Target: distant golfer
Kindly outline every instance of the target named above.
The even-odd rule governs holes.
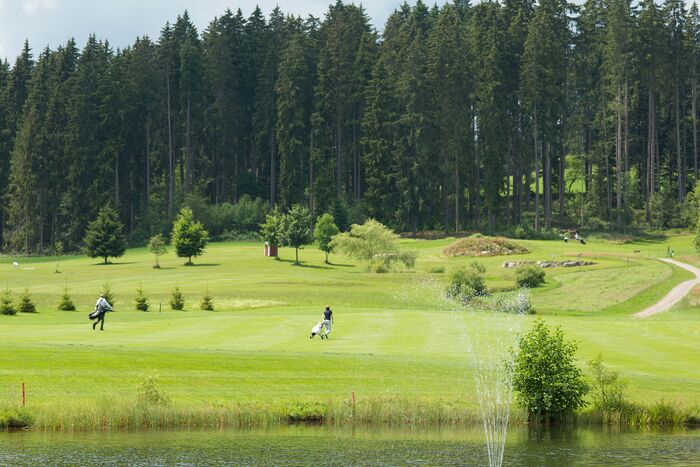
[[[107,312],[112,311],[112,307],[107,301],[104,294],[101,294],[97,301],[95,306],[95,310],[90,314],[90,318],[95,320],[93,324],[93,330],[95,330],[98,323],[100,324],[100,330],[103,330],[105,316]]]
[[[331,326],[333,322],[332,309],[331,311],[330,305],[326,305],[326,306],[323,312],[323,325],[325,328],[325,339],[329,338],[329,335],[331,331]]]

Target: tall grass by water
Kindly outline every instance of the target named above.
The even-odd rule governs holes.
[[[84,401],[58,401],[54,404],[31,408],[0,406],[0,429],[25,428],[42,431],[119,431],[174,428],[185,429],[260,428],[299,423],[323,424],[338,426],[346,425],[435,427],[448,426],[477,426],[481,424],[481,414],[476,410],[459,401],[423,400],[389,397],[358,400],[353,404],[351,399],[334,399],[322,402],[296,401],[254,401],[202,404],[187,404],[151,405],[134,399],[105,397],[101,399]],[[662,401],[648,406],[636,405],[625,411],[584,411],[575,418],[575,424],[587,426],[608,426],[624,428],[639,427],[676,427],[700,425],[700,407],[687,407]],[[527,425],[528,416],[522,409],[514,408],[511,414],[511,423],[515,425]]]

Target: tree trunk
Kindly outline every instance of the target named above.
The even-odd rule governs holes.
[[[168,207],[168,211],[172,216],[174,195],[174,160],[172,134],[171,98],[170,79],[169,66],[166,70],[167,84],[167,110],[168,132]]]
[[[646,218],[647,222],[650,220],[650,198],[654,192],[654,110],[653,87],[652,77],[650,75],[649,82],[648,108],[647,143],[647,159],[645,205]]]
[[[145,206],[147,207],[149,203],[150,197],[150,123],[146,123],[146,149],[145,166],[146,170],[145,181]]]
[[[341,118],[340,114],[336,114],[336,134],[335,132],[336,139],[335,143],[336,157],[336,191],[339,198],[342,193],[342,157],[341,153],[342,137],[342,127]]]
[[[624,164],[623,187],[623,203],[627,205],[627,197],[630,189],[629,182],[629,112],[628,89],[628,84],[625,80],[624,87],[624,144],[623,148],[624,152]]]
[[[694,171],[694,183],[697,184],[698,178],[698,155],[697,132],[697,84],[695,76],[695,72],[693,70],[692,89],[692,112],[693,134],[693,149]]]
[[[537,107],[535,103],[534,112],[533,130],[534,142],[534,158],[535,192],[535,207],[534,229],[539,232],[540,228],[540,211],[539,206],[540,202],[539,191],[539,142],[537,114]]]
[[[115,182],[115,208],[118,208],[119,204],[119,158],[118,153],[119,152],[115,151],[115,179],[114,184]]]
[[[565,173],[566,165],[564,140],[563,135],[560,135],[560,141],[559,148],[560,146],[559,180],[559,210],[558,217],[559,227],[563,226],[564,222],[565,212]]]
[[[185,177],[185,184],[186,192],[190,192],[192,188],[192,184],[193,176],[192,172],[193,168],[193,162],[191,136],[191,85],[188,79],[187,105],[186,116],[186,155],[185,168],[186,172]]]
[[[460,215],[461,193],[460,183],[461,184],[460,176],[459,157],[455,151],[454,161],[455,175],[455,207],[455,218],[454,222],[455,226],[455,233],[459,232],[460,228]]]
[[[622,222],[621,212],[622,202],[622,123],[621,96],[622,92],[620,83],[618,85],[616,99],[616,136],[615,140],[616,150],[616,212],[616,226],[620,229]]]
[[[270,133],[269,146],[270,144],[270,206],[274,206],[276,201],[276,167],[275,152],[274,129]]]
[[[680,133],[681,120],[680,111],[679,80],[676,75],[675,84],[675,128],[676,142],[677,164],[677,168],[678,172],[677,176],[678,190],[678,201],[682,202],[685,197],[684,165],[682,157],[681,142],[681,131]]]
[[[548,141],[544,143],[544,164],[543,171],[544,193],[545,229],[550,230],[551,226],[552,200],[552,180],[551,157],[551,145]]]

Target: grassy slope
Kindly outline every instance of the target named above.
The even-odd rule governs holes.
[[[197,267],[186,267],[174,256],[162,260],[163,270],[152,270],[150,256],[143,249],[131,250],[116,265],[102,266],[84,258],[65,258],[59,263],[60,274],[54,273],[57,263],[40,259],[22,260],[20,270],[12,270],[9,258],[0,260],[0,283],[18,291],[28,286],[39,306],[39,314],[0,318],[0,401],[16,400],[18,382],[27,382],[31,403],[49,404],[107,396],[134,397],[136,383],[146,374],[159,373],[163,389],[179,402],[247,400],[322,400],[347,398],[352,390],[360,397],[391,397],[474,401],[469,366],[471,351],[483,354],[491,352],[493,318],[484,313],[456,312],[438,298],[444,276],[425,273],[439,263],[449,268],[470,260],[442,258],[440,251],[449,241],[405,242],[421,251],[416,273],[375,275],[350,264],[322,265],[322,253],[314,249],[302,250],[303,268],[263,258],[260,245],[228,243],[211,245]],[[581,362],[602,352],[606,361],[621,372],[635,400],[651,402],[662,398],[691,405],[700,403],[698,366],[700,322],[695,295],[672,311],[641,321],[628,315],[649,305],[689,275],[665,264],[644,258],[664,255],[668,243],[680,254],[692,254],[689,236],[669,240],[625,245],[591,242],[586,247],[556,242],[525,242],[533,253],[515,259],[548,259],[586,254],[599,264],[585,268],[548,270],[548,284],[533,295],[535,306],[549,323],[562,325],[568,336],[579,341]],[[103,282],[110,281],[117,295],[117,312],[107,315],[106,332],[93,332],[86,317]],[[326,343],[306,337],[325,303],[333,304],[337,319],[332,339]],[[487,267],[487,282],[494,287],[512,284],[512,272],[502,270],[503,257],[481,259]],[[165,304],[171,290],[178,282],[189,300],[188,312],[172,312]],[[134,290],[141,282],[157,311],[149,313],[132,311]],[[63,284],[67,282],[80,313],[54,311]],[[211,289],[218,312],[199,312],[195,306],[207,286]],[[282,250],[283,258],[293,258],[293,251]],[[163,313],[157,313],[158,303],[163,302]]]

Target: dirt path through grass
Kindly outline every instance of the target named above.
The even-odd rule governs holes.
[[[675,287],[665,296],[659,301],[653,305],[633,315],[634,317],[645,318],[655,314],[669,310],[685,296],[689,292],[696,286],[700,284],[700,269],[682,262],[670,259],[660,259],[663,261],[677,266],[687,270],[694,274],[697,278],[683,282]]]

